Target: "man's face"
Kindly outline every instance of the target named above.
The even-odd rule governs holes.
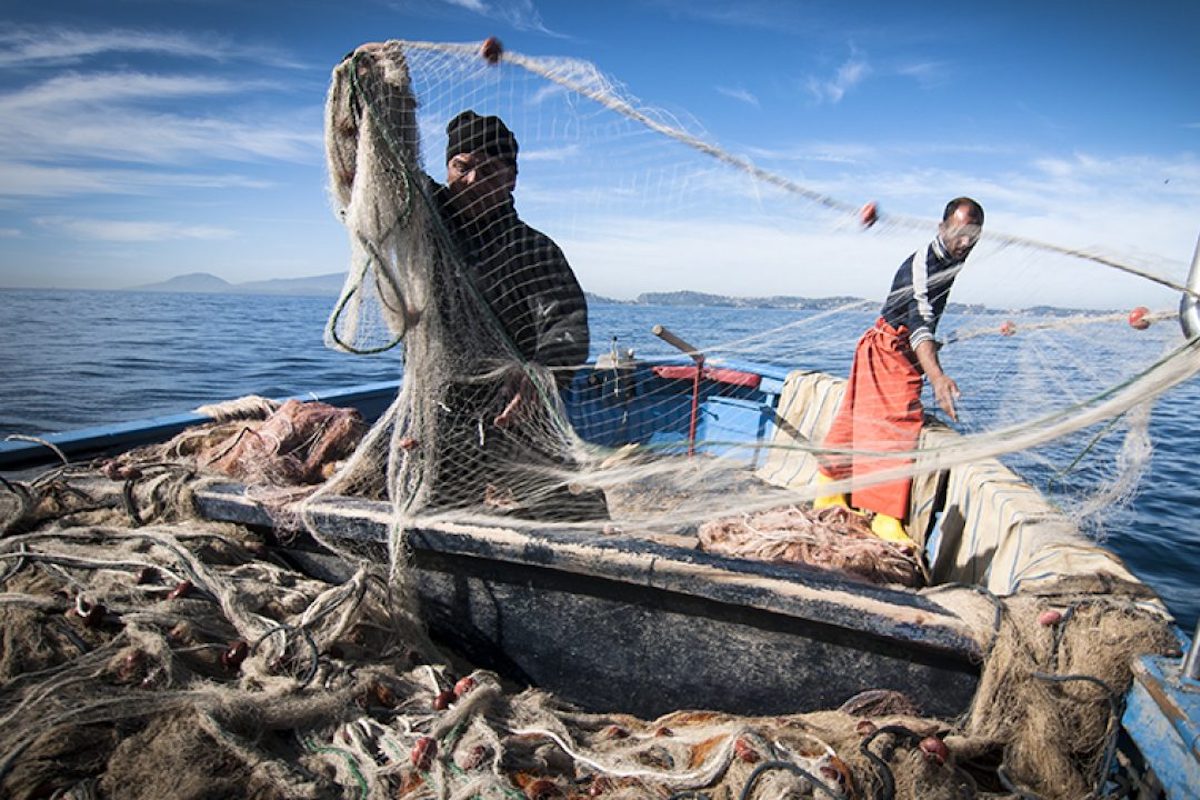
[[[510,159],[489,155],[481,150],[454,155],[447,164],[447,183],[451,193],[451,201],[457,211],[468,221],[475,219],[492,211],[508,201],[515,187],[516,167]]]
[[[982,224],[978,216],[969,205],[959,205],[948,219],[944,220],[939,226],[939,234],[949,254],[953,260],[958,261],[965,259],[977,242],[981,234]]]

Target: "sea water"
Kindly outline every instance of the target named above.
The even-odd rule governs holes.
[[[13,433],[33,435],[183,412],[199,405],[248,394],[287,398],[401,377],[399,351],[365,357],[332,351],[322,346],[323,323],[333,304],[329,297],[81,291],[0,290],[0,437]],[[1161,595],[1188,633],[1200,615],[1200,477],[1197,473],[1195,410],[1200,402],[1200,381],[1194,380],[1167,393],[1154,407],[1150,429],[1155,448],[1151,465],[1130,505],[1106,519],[1107,542],[1137,575]],[[593,304],[589,312],[594,354],[608,350],[615,335],[618,347],[642,354],[666,354],[667,348],[649,332],[658,323],[698,346],[737,340],[790,325],[806,312],[780,309],[702,308]],[[844,376],[849,367],[854,340],[874,311],[844,315],[843,330],[788,342],[786,367],[817,369]],[[995,363],[955,364],[953,374],[963,387],[978,382],[963,401],[964,415],[971,411],[971,397],[985,393]],[[1037,464],[1018,460],[1011,465],[1038,486],[1045,482]],[[753,360],[771,363],[773,349],[768,345]]]

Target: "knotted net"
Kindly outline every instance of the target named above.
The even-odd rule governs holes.
[[[823,273],[861,270],[861,285],[885,288],[899,260],[926,244],[938,221],[887,213],[863,232],[858,207],[817,189],[831,176],[791,179],[712,145],[695,124],[646,107],[589,64],[440,44],[393,42],[359,49],[335,69],[326,112],[333,203],[350,232],[352,267],[326,332],[331,346],[397,360],[405,381],[398,397],[349,458],[326,434],[360,425],[336,414],[306,433],[292,420],[225,423],[102,469],[60,468],[27,483],[6,481],[2,547],[3,691],[0,695],[0,785],[13,796],[504,797],[1076,797],[1100,787],[1114,762],[1115,700],[1129,680],[1130,654],[1171,651],[1175,641],[1145,588],[1103,575],[998,597],[979,582],[970,589],[921,573],[929,595],[974,624],[985,660],[977,701],[963,720],[931,719],[893,692],[866,692],[835,709],[760,718],[685,709],[656,720],[582,712],[436,651],[422,629],[404,543],[412,530],[463,525],[692,535],[720,552],[772,559],[853,543],[815,561],[845,569],[853,560],[906,584],[902,550],[873,538],[850,511],[809,512],[807,500],[847,485],[765,480],[762,469],[797,455],[824,455],[823,441],[765,413],[762,435],[747,441],[723,416],[756,399],[745,369],[846,371],[855,341],[877,316],[879,303],[824,290]],[[1073,521],[1098,521],[1131,490],[1145,461],[1148,403],[1197,370],[1196,348],[1153,311],[1149,331],[1130,327],[1127,311],[1067,312],[1045,306],[1046,280],[1084,284],[1086,275],[1125,275],[1180,291],[1170,263],[1104,256],[985,230],[953,297],[985,291],[987,275],[1003,275],[1004,306],[952,306],[943,323],[943,362],[961,384],[960,436],[927,441],[921,450],[884,448],[890,466],[855,483],[937,474],[999,455],[1044,481]],[[196,522],[191,503],[198,472],[221,465],[260,484],[323,479],[332,462],[338,468],[311,503],[346,494],[390,500],[388,560],[306,517],[310,533],[350,559],[351,575],[328,583],[289,567],[250,528]],[[456,197],[445,185],[447,127],[465,110],[501,117],[519,142],[520,220],[486,193]],[[744,311],[675,314],[670,325],[688,353],[649,332],[680,300],[703,307],[710,296],[659,294],[656,305],[627,307],[590,296],[582,342],[574,289],[556,266],[566,257],[583,289],[614,296],[635,271],[655,269],[665,290],[694,285],[702,265],[745,271]],[[790,272],[805,272],[821,300],[754,301]],[[498,136],[471,151],[504,161],[513,148]],[[697,418],[684,382],[707,402]]]
[[[1102,536],[1105,516],[1129,499],[1149,458],[1148,415],[1153,400],[1200,369],[1196,343],[1182,339],[1169,311],[1056,307],[1103,283],[1093,302],[1136,295],[1174,304],[1183,288],[1183,262],[1052,243],[1004,233],[1002,199],[955,281],[938,335],[942,365],[960,388],[957,435],[921,442],[885,421],[849,444],[826,445],[824,429],[785,437],[787,420],[765,416],[757,437],[747,437],[713,407],[694,410],[688,400],[754,395],[740,364],[785,375],[796,368],[844,375],[859,336],[879,315],[880,301],[849,296],[849,290],[881,298],[905,256],[922,254],[939,230],[939,219],[887,213],[834,197],[819,188],[841,176],[827,169],[806,181],[764,168],[709,141],[696,124],[647,106],[590,64],[570,59],[533,58],[495,50],[483,58],[475,45],[390,42],[359,48],[335,69],[326,111],[330,182],[335,210],[350,232],[351,269],[326,331],[330,346],[365,353],[397,349],[405,378],[401,395],[327,493],[387,495],[396,506],[398,531],[433,518],[596,528],[596,519],[638,529],[693,530],[715,516],[701,489],[731,482],[730,471],[796,457],[871,461],[871,467],[819,487],[813,480],[738,485],[718,505],[730,517],[801,504],[818,496],[934,474],[998,455],[1047,493],[1076,523]],[[606,297],[636,275],[640,286],[697,287],[732,269],[745,274],[738,297],[663,290],[628,308]],[[449,181],[448,163],[465,147],[460,113],[503,121],[468,143],[484,160],[471,191]],[[481,193],[497,165],[512,162],[519,210],[494,211]],[[779,282],[813,289],[808,297],[772,295]],[[909,284],[892,287],[891,297],[937,290]],[[925,413],[946,415],[926,388]],[[673,311],[677,302],[714,310],[688,314]],[[578,284],[589,291],[588,310],[580,316]],[[904,196],[898,188],[873,186],[885,198]],[[937,187],[936,213],[953,192]]]

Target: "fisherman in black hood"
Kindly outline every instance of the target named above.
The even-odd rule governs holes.
[[[544,402],[520,364],[540,365],[551,370],[559,390],[569,384],[575,371],[590,355],[586,297],[560,248],[550,238],[521,221],[515,209],[513,194],[517,180],[519,147],[516,137],[501,119],[467,110],[458,114],[447,124],[447,182],[434,193],[446,234],[442,241],[453,252],[450,279],[467,283],[502,333],[513,366],[500,381],[472,380],[454,387],[447,398],[444,430],[457,446],[471,449],[442,470],[434,486],[434,506],[449,507],[483,503],[519,516],[553,519],[587,519],[608,517],[603,492],[571,491],[558,475],[574,466],[572,460],[546,436]],[[541,424],[532,422],[542,414]]]

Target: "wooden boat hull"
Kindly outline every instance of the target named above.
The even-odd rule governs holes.
[[[588,710],[626,712],[649,718],[680,708],[706,708],[748,715],[767,715],[835,707],[864,690],[885,689],[904,693],[925,714],[949,718],[964,712],[974,693],[983,652],[978,633],[930,595],[860,583],[818,569],[746,561],[698,551],[682,537],[614,536],[605,533],[444,525],[408,532],[418,598],[433,635],[474,662],[523,685],[536,685]],[[585,437],[609,446],[632,440],[668,452],[686,452],[691,435],[689,382],[666,370],[648,377],[614,368],[583,373],[567,396],[574,423]],[[1196,711],[1187,705],[1192,686],[1161,659],[1146,659],[1123,723],[1150,762],[1159,762],[1168,791],[1193,784],[1198,756],[1188,742]],[[761,441],[786,424],[779,401],[783,377],[764,369],[758,382],[712,380],[702,384],[696,435],[700,440]],[[393,515],[387,503],[332,497],[309,508],[317,527],[326,535],[382,555]],[[76,459],[159,440],[202,418],[182,416],[49,437],[65,454]],[[202,516],[271,529],[273,517],[237,483],[200,488],[195,499]],[[275,551],[309,573],[330,578],[346,577],[351,567],[314,543],[300,541]],[[350,389],[320,398],[334,404],[354,405],[372,418],[389,404],[398,386],[393,383]],[[13,442],[0,445],[0,472],[47,463],[52,454],[41,444]],[[95,478],[88,492],[120,502],[122,484]],[[637,397],[662,400],[655,415]],[[1168,727],[1176,732],[1180,748],[1171,749]],[[755,467],[757,456],[751,447],[746,466]]]
[[[888,689],[904,693],[926,713],[951,717],[966,709],[975,689],[980,651],[971,633],[956,616],[929,599],[901,591],[857,583],[826,572],[726,558],[679,546],[586,533],[451,526],[408,533],[423,615],[433,635],[472,661],[520,684],[538,686],[584,708],[597,711],[621,711],[652,717],[680,708],[700,707],[746,714],[776,714],[835,707],[865,689]],[[382,552],[390,521],[389,504],[336,498],[312,506],[312,521],[327,535]],[[196,503],[207,518],[269,526],[271,517],[235,483],[199,491]],[[284,554],[307,572],[335,579],[348,576],[348,565],[318,549],[292,544]]]

